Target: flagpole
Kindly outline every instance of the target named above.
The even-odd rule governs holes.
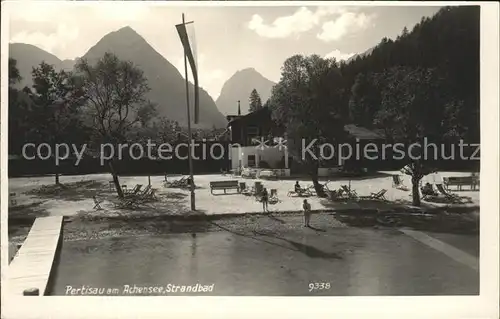
[[[194,181],[193,174],[192,150],[193,150],[192,145],[191,119],[190,114],[189,88],[188,74],[187,61],[187,55],[184,49],[184,61],[185,77],[186,95],[187,115],[188,133],[188,137],[189,141],[188,144],[189,146],[188,153],[189,170],[190,180],[191,210],[194,211],[196,210],[195,203]],[[183,12],[182,17],[182,24],[185,25],[185,16]]]

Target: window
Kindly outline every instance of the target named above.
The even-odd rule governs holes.
[[[247,129],[249,135],[252,134],[258,135],[259,128],[256,126],[248,126]]]
[[[252,139],[257,138],[259,135],[259,128],[256,126],[248,126],[247,129],[247,143],[252,144]]]
[[[254,155],[248,155],[247,159],[248,163],[248,167],[256,167],[256,156]]]
[[[247,133],[248,137],[253,138],[258,136],[259,134],[259,128],[255,126],[250,126],[248,127],[247,128]]]

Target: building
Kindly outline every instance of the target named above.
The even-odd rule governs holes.
[[[271,110],[267,107],[263,108],[245,115],[231,116],[227,116],[228,122],[228,128],[226,134],[228,134],[231,145],[231,168],[235,170],[240,170],[246,168],[254,169],[258,172],[265,170],[272,170],[279,176],[289,176],[297,171],[291,171],[294,167],[292,157],[288,154],[286,146],[286,136],[285,129],[279,126],[272,118]],[[352,124],[344,125],[344,129],[353,140],[369,142],[384,140],[382,136],[379,132],[372,131]],[[318,176],[327,176],[339,170],[343,163],[339,164],[337,160],[327,161],[321,165],[318,171]]]
[[[271,109],[264,107],[260,109],[242,116],[228,116],[228,132],[231,145],[231,163],[232,169],[253,168],[259,170],[276,170],[278,175],[290,175],[290,171],[288,165],[289,159],[287,156],[286,147],[282,144],[284,140],[284,130],[277,125],[272,119],[271,114]]]

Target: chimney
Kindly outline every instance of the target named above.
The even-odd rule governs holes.
[[[238,99],[238,116],[242,116],[241,115],[240,100],[239,101]]]

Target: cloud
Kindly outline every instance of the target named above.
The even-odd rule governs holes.
[[[271,38],[284,38],[311,30],[315,26],[319,23],[319,18],[315,13],[304,7],[302,7],[296,11],[293,15],[289,16],[280,17],[274,20],[270,25],[266,25],[262,17],[257,14],[253,15],[251,20],[248,24],[248,28],[254,31],[261,36]]]
[[[77,39],[79,35],[79,28],[61,23],[54,32],[47,33],[35,31],[36,32],[27,32],[25,31],[17,33],[11,37],[10,42],[21,43],[28,43],[36,46],[59,57],[64,53],[67,48],[67,44],[71,43]]]
[[[334,58],[338,61],[344,60],[348,60],[351,57],[355,55],[355,53],[342,53],[342,52],[338,50],[335,50],[325,55],[325,58]]]
[[[357,33],[366,29],[373,25],[373,20],[374,16],[361,13],[349,12],[345,12],[336,19],[326,22],[322,26],[322,31],[316,36],[321,40],[326,42],[337,41],[341,39],[348,34]]]
[[[297,35],[301,33],[309,31],[320,24],[322,18],[326,16],[337,14],[341,14],[347,10],[342,7],[328,7],[319,7],[315,12],[305,7],[299,8],[296,12],[289,16],[284,16],[276,18],[272,23],[266,24],[261,16],[255,13],[248,24],[248,28],[256,32],[260,36],[270,38],[286,38],[293,35]]]
[[[87,3],[83,1],[57,1],[57,3],[42,1],[32,1],[28,2],[9,2],[10,36],[9,42],[19,42],[32,44],[55,55],[61,59],[72,59],[83,54],[106,34],[127,25],[132,27],[146,38],[160,34],[166,37],[170,35],[165,34],[172,29],[171,34],[175,32],[174,28],[167,29],[165,26],[168,22],[171,15],[168,10],[159,11],[141,3],[133,2],[126,2],[120,3],[111,1]]]

